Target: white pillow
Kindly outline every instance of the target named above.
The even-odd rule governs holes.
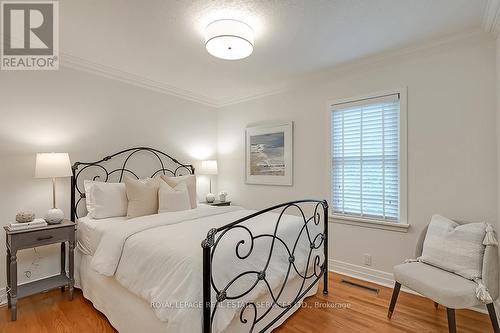
[[[143,179],[136,179],[125,175],[124,180],[128,202],[127,214],[127,218],[133,218],[141,216],[157,214],[158,212],[158,193],[160,180],[151,178]]]
[[[482,270],[483,258],[485,250],[483,243],[486,233],[486,223],[471,223],[461,225],[451,220],[439,215],[434,215],[429,225],[423,246],[423,250],[422,255],[419,259],[420,261],[440,268],[471,280],[482,277]]]
[[[185,182],[181,182],[173,188],[168,184],[164,181],[160,181],[160,185],[158,193],[159,205],[158,213],[169,212],[173,212],[187,210],[191,209],[190,199],[187,186]]]
[[[98,219],[113,217],[127,216],[128,200],[126,194],[125,183],[114,183],[100,182],[88,180],[84,180],[84,185],[86,197],[86,205],[88,213],[91,218]]]
[[[194,175],[187,175],[183,176],[171,177],[163,175],[160,175],[161,179],[166,182],[169,186],[174,187],[178,185],[179,183],[184,182],[187,186],[188,193],[190,198],[190,204],[193,209],[197,207],[197,201],[196,176]]]

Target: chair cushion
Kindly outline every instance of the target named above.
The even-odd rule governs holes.
[[[472,307],[480,303],[475,294],[476,283],[460,276],[443,270],[424,263],[416,262],[398,265],[394,267],[394,277],[397,282],[438,303],[449,308],[455,309]]]

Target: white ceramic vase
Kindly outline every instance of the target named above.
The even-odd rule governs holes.
[[[50,224],[56,224],[61,223],[64,218],[64,214],[62,210],[57,208],[53,208],[53,209],[48,210],[44,218],[47,223]]]
[[[207,203],[213,203],[215,200],[215,195],[213,193],[209,193],[206,195],[206,199]]]

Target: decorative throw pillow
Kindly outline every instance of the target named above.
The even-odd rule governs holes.
[[[128,201],[127,218],[131,218],[148,215],[157,214],[158,210],[158,198],[159,180],[150,178],[139,180],[126,176],[124,179]]]
[[[190,199],[186,183],[182,182],[173,188],[164,181],[160,179],[160,185],[158,193],[159,206],[158,213],[167,212],[171,212],[187,210],[191,209]]]
[[[86,199],[86,205],[89,216],[94,219],[101,219],[113,217],[127,216],[128,199],[127,198],[125,184],[123,183],[114,183],[100,182],[88,180],[84,180],[84,184]]]
[[[161,179],[165,181],[166,183],[172,187],[176,187],[179,183],[184,182],[186,183],[188,192],[190,199],[190,204],[193,209],[197,207],[196,179],[196,175],[188,175],[175,177],[171,177],[163,175],[161,175]]]
[[[471,223],[461,225],[451,220],[439,215],[434,215],[429,226],[423,246],[423,251],[419,261],[429,264],[454,273],[471,280],[480,279],[482,276],[482,267],[485,248],[482,241],[485,239],[487,223]]]

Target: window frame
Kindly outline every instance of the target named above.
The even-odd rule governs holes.
[[[333,190],[331,184],[331,179],[333,170],[331,144],[332,146],[331,121],[332,106],[336,104],[349,103],[381,97],[386,95],[399,94],[400,98],[400,105],[399,126],[400,140],[399,144],[400,148],[400,181],[399,185],[400,197],[400,214],[398,222],[389,221],[385,219],[360,217],[344,214],[334,213],[331,204],[329,208],[329,222],[372,228],[394,231],[406,232],[410,226],[408,222],[407,207],[407,173],[408,169],[407,152],[407,146],[408,142],[407,137],[408,132],[407,127],[407,87],[402,88],[371,93],[353,97],[333,100],[327,103],[327,127],[328,143],[327,147],[328,151],[328,197],[331,201]]]

